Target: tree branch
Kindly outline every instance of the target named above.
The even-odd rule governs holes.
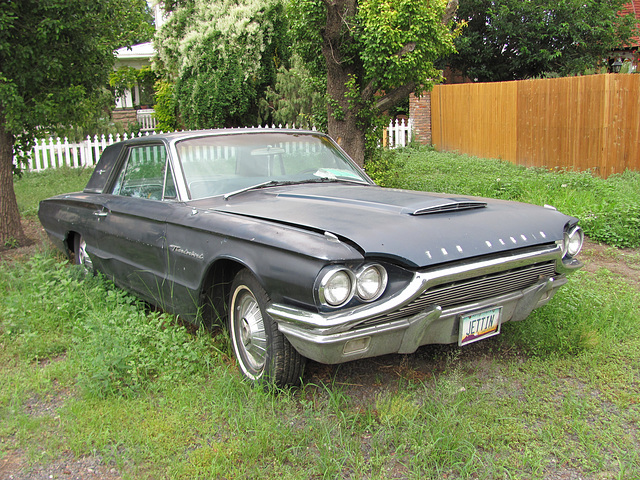
[[[446,7],[445,12],[443,16],[442,23],[446,25],[452,20],[455,15],[456,12],[459,4],[459,0],[449,0]]]
[[[375,107],[381,111],[387,110],[393,107],[402,101],[411,93],[415,90],[416,86],[416,82],[410,82],[405,84],[386,94],[376,102]]]

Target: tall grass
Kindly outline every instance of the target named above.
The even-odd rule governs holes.
[[[0,263],[0,463],[7,453],[25,458],[27,470],[30,464],[46,466],[72,453],[75,457],[98,456],[124,478],[288,478],[429,479],[640,478],[640,454],[638,384],[640,376],[640,292],[607,271],[577,273],[548,305],[523,322],[504,325],[502,335],[468,347],[425,347],[413,355],[358,361],[350,368],[311,366],[305,382],[299,389],[280,391],[253,389],[238,375],[224,332],[208,332],[187,327],[175,318],[152,310],[101,277],[87,276],[45,245],[33,258]],[[495,162],[444,156],[428,154],[429,163],[443,162],[442,169],[465,164],[456,175],[398,173],[415,187],[486,195]],[[21,205],[33,205],[56,184],[55,174],[43,184],[25,175],[18,188]],[[522,170],[524,191],[542,188],[544,177],[560,192],[569,187],[555,186],[553,174]],[[507,164],[495,183],[521,181]],[[420,170],[404,158],[423,153],[401,152],[397,169]],[[617,206],[625,201],[628,185],[608,193]],[[546,204],[561,197],[544,191],[530,193]],[[479,181],[483,168],[492,172]],[[425,177],[442,183],[425,184]],[[583,181],[599,183],[586,174]],[[393,168],[384,173],[394,179]]]

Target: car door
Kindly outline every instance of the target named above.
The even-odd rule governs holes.
[[[102,208],[93,213],[97,220],[97,246],[101,253],[104,270],[121,286],[133,290],[149,301],[160,306],[164,306],[166,292],[165,283],[167,266],[166,221],[175,199],[175,188],[166,148],[163,144],[129,145],[123,164],[109,195],[103,195],[104,201]]]

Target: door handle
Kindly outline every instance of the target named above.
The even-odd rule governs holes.
[[[101,211],[94,211],[93,214],[94,216],[99,217],[106,217],[108,214],[108,212],[103,210]]]

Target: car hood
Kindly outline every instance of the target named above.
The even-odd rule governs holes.
[[[358,248],[364,256],[391,260],[415,267],[422,267],[520,248],[550,243],[562,239],[565,223],[575,220],[552,209],[522,203],[462,196],[409,191],[370,186],[336,184],[332,185],[304,185],[270,188],[248,192],[228,198],[223,205],[208,206],[213,210],[295,226],[320,232],[328,232]]]

